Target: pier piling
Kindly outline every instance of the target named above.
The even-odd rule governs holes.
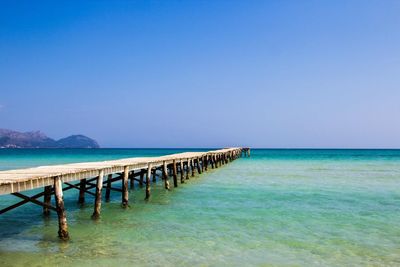
[[[197,170],[198,174],[201,174],[202,173],[200,163],[200,161],[198,157],[196,158],[196,162]]]
[[[51,204],[51,198],[52,190],[52,186],[45,186],[44,189],[44,204],[48,206],[43,206],[43,214],[44,216],[48,216],[50,215],[50,211],[49,207]]]
[[[112,174],[109,174],[107,178],[106,192],[105,196],[105,200],[108,202],[110,199],[111,184],[112,182]]]
[[[86,183],[86,179],[82,179],[80,182],[80,186],[78,202],[80,204],[84,204],[85,200]]]
[[[94,211],[92,215],[93,220],[94,219],[98,219],[100,217],[101,207],[102,190],[103,184],[104,170],[101,170],[98,177],[97,178],[96,189],[95,196],[95,200]]]
[[[250,157],[250,148],[228,148],[219,150],[204,152],[186,152],[158,157],[138,158],[132,158],[110,161],[78,163],[38,167],[19,170],[0,171],[0,195],[11,194],[22,199],[22,201],[0,210],[0,215],[28,203],[33,203],[43,208],[43,215],[48,216],[52,210],[57,212],[58,224],[58,235],[61,240],[69,240],[69,234],[66,213],[64,205],[63,192],[72,189],[79,190],[78,204],[83,204],[85,200],[85,194],[95,196],[92,216],[93,220],[99,218],[101,213],[102,189],[105,185],[105,200],[109,202],[111,191],[121,192],[121,204],[125,209],[129,204],[129,189],[134,190],[136,180],[141,188],[145,183],[145,200],[149,199],[151,195],[151,181],[156,182],[157,172],[161,172],[161,177],[164,182],[164,189],[170,190],[169,178],[172,174],[174,187],[178,187],[178,170],[180,174],[180,180],[182,184],[191,177],[195,176],[195,170],[200,175],[203,171],[207,171],[209,163],[213,169],[226,164],[240,157]],[[31,196],[26,196],[20,192],[42,187],[41,192]],[[122,188],[113,187],[112,183],[122,181]],[[51,205],[52,193],[55,198],[55,207]],[[43,203],[39,200],[43,196]],[[146,181],[143,180],[146,173]]]
[[[150,184],[150,178],[152,171],[152,167],[150,163],[148,166],[148,169],[146,179],[146,191],[145,198],[147,201],[150,197],[150,189],[151,191]]]
[[[60,177],[56,177],[54,180],[55,197],[56,203],[56,209],[57,211],[59,228],[58,233],[59,238],[63,240],[67,240],[70,238],[69,237],[66,214],[64,205],[63,194],[62,182]]]
[[[164,185],[165,189],[169,190],[170,189],[169,182],[169,178],[168,174],[167,165],[165,161],[164,160],[163,166],[162,173],[164,181]]]
[[[135,182],[135,172],[133,171],[131,171],[129,176],[130,182],[130,188],[132,191],[135,187],[134,180]]]
[[[181,183],[182,183],[186,182],[184,180],[184,167],[182,159],[180,162],[180,177]]]
[[[191,159],[190,161],[191,175],[193,178],[195,175],[194,165],[193,161],[195,160]]]
[[[174,187],[178,187],[177,176],[177,167],[176,160],[173,160],[173,168],[172,166],[173,172],[173,177]]]
[[[123,174],[122,189],[122,207],[124,208],[128,207],[129,198],[128,183],[129,169],[127,165],[126,167],[125,165]]]

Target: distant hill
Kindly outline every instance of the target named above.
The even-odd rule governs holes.
[[[57,141],[47,136],[43,133],[39,131],[25,132],[24,133],[6,129],[0,129],[0,148],[99,148],[98,143],[94,140],[90,138],[83,135],[72,135],[68,137],[61,139]]]

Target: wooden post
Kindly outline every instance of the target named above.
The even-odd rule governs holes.
[[[211,164],[211,168],[214,169],[214,155],[211,155],[210,160]]]
[[[204,167],[205,167],[205,171],[209,170],[208,169],[208,155],[205,155],[203,159]]]
[[[162,173],[164,181],[165,189],[169,190],[170,189],[169,182],[168,174],[167,165],[165,161],[164,160],[163,165]]]
[[[131,171],[130,174],[130,189],[134,189],[135,188],[134,181],[135,181],[134,179],[135,175],[134,171]]]
[[[183,160],[181,160],[180,163],[180,173],[181,183],[184,183],[184,171]]]
[[[142,187],[143,187],[144,179],[145,169],[141,169],[140,175],[139,186]]]
[[[218,164],[217,155],[214,155],[214,162],[215,168],[218,168]]]
[[[195,175],[194,165],[193,160],[194,162],[193,157],[190,161],[191,174],[193,178]]]
[[[146,193],[145,200],[148,200],[150,197],[150,189],[151,191],[150,184],[150,178],[152,171],[152,167],[150,163],[148,165],[146,180]]]
[[[167,164],[168,175],[169,177],[172,176],[172,164],[168,165]]]
[[[189,180],[189,159],[187,159],[187,161],[185,165],[186,165],[186,180]]]
[[[46,186],[44,189],[44,204],[48,205],[49,207],[51,204],[51,200],[52,186]],[[50,215],[50,211],[48,207],[43,207],[43,214],[44,216],[48,216]]]
[[[198,156],[196,159],[196,162],[198,174],[201,174],[200,162]]]
[[[173,163],[173,177],[174,187],[178,187],[177,176],[177,170],[176,161],[174,158]]]
[[[155,184],[156,180],[156,174],[157,168],[154,168],[152,171],[152,176],[153,174],[152,178],[152,182],[154,182]]]
[[[80,183],[79,197],[78,202],[79,204],[83,204],[85,201],[85,197],[86,183],[86,179],[82,179],[81,178]]]
[[[111,182],[112,178],[112,174],[109,174],[107,179],[107,183],[106,190],[105,198],[107,202],[110,200]]]
[[[102,190],[103,184],[104,170],[101,170],[97,179],[96,189],[95,198],[95,202],[94,211],[92,215],[92,219],[98,219],[100,216],[101,208],[101,204]]]
[[[129,167],[127,166],[125,166],[124,169],[122,185],[122,207],[124,208],[128,207],[129,198],[128,185]]]
[[[68,240],[69,238],[68,228],[67,223],[66,214],[64,206],[62,182],[60,177],[56,177],[54,180],[54,186],[55,194],[56,206],[58,218],[59,227],[58,234],[59,238],[63,240]]]
[[[200,157],[199,160],[201,160],[201,171],[204,172],[204,157]]]

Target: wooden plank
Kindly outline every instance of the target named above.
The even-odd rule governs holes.
[[[127,165],[129,171],[144,169],[151,163],[153,167],[162,170],[163,163],[170,164],[175,160],[176,162],[191,160],[196,160],[196,165],[201,168],[207,168],[208,158],[217,157],[218,165],[222,162],[220,159],[221,155],[227,155],[227,152],[237,156],[244,152],[248,157],[251,151],[247,148],[228,148],[213,151],[199,152],[188,152],[180,153],[158,157],[129,158],[125,159],[96,162],[88,162],[46,166],[15,170],[0,171],[0,194],[6,194],[14,192],[20,192],[52,185],[55,178],[58,177],[64,182],[68,182],[86,179],[90,179],[97,176],[100,170],[104,170],[105,175],[114,174],[120,172],[124,172],[124,169]],[[224,163],[226,163],[226,156],[224,156]],[[85,192],[82,189],[82,194]]]

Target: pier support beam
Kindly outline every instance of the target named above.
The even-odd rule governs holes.
[[[180,177],[181,183],[182,183],[186,182],[184,180],[184,165],[182,159],[180,162]]]
[[[200,165],[200,161],[198,157],[196,158],[196,162],[197,170],[198,174],[201,174],[202,173]]]
[[[146,170],[145,169],[141,169],[140,175],[139,186],[142,187],[143,187],[144,181],[144,175]]]
[[[129,198],[128,185],[129,170],[128,166],[125,166],[124,169],[122,185],[122,207],[124,208],[128,207]]]
[[[193,161],[195,160],[191,159],[190,161],[191,175],[193,178],[195,176],[194,163]]]
[[[213,158],[215,168],[219,168],[218,167],[217,155],[214,155]]]
[[[169,182],[168,171],[166,162],[164,161],[163,165],[162,174],[164,181],[164,183],[165,189],[169,190],[170,188]]]
[[[191,160],[187,159],[187,161],[185,165],[186,169],[185,168],[186,172],[186,177],[185,175],[186,180],[189,180],[189,161]]]
[[[51,205],[51,198],[52,190],[52,186],[46,186],[44,189],[44,204],[48,206],[46,207],[45,205],[43,208],[43,215],[45,216],[49,216],[50,214],[50,209],[47,207]]]
[[[112,180],[112,174],[109,174],[107,178],[107,184],[106,189],[105,200],[108,202],[110,199],[111,186]]]
[[[63,195],[62,182],[60,177],[56,177],[54,180],[55,197],[56,203],[56,207],[58,218],[58,222],[59,226],[58,235],[61,240],[67,240],[70,238],[69,237],[66,214],[64,204]]]
[[[152,171],[152,182],[155,183],[156,181],[156,174],[157,168],[154,168]]]
[[[152,171],[152,167],[150,163],[148,166],[146,180],[146,191],[145,200],[148,200],[150,197],[150,193],[151,195],[150,190],[151,192],[150,183],[150,178]]]
[[[101,170],[97,179],[96,190],[95,196],[95,200],[94,211],[92,215],[92,219],[97,219],[100,217],[101,207],[102,190],[103,184],[104,170]]]
[[[174,187],[178,187],[177,176],[177,169],[176,160],[173,160],[173,164],[172,168],[173,172],[173,177]]]
[[[134,189],[135,187],[134,183],[135,179],[134,180],[135,175],[134,171],[131,171],[129,176],[130,182],[130,189]]]
[[[86,183],[86,179],[82,179],[80,182],[80,186],[78,202],[80,204],[84,204],[85,200]]]

